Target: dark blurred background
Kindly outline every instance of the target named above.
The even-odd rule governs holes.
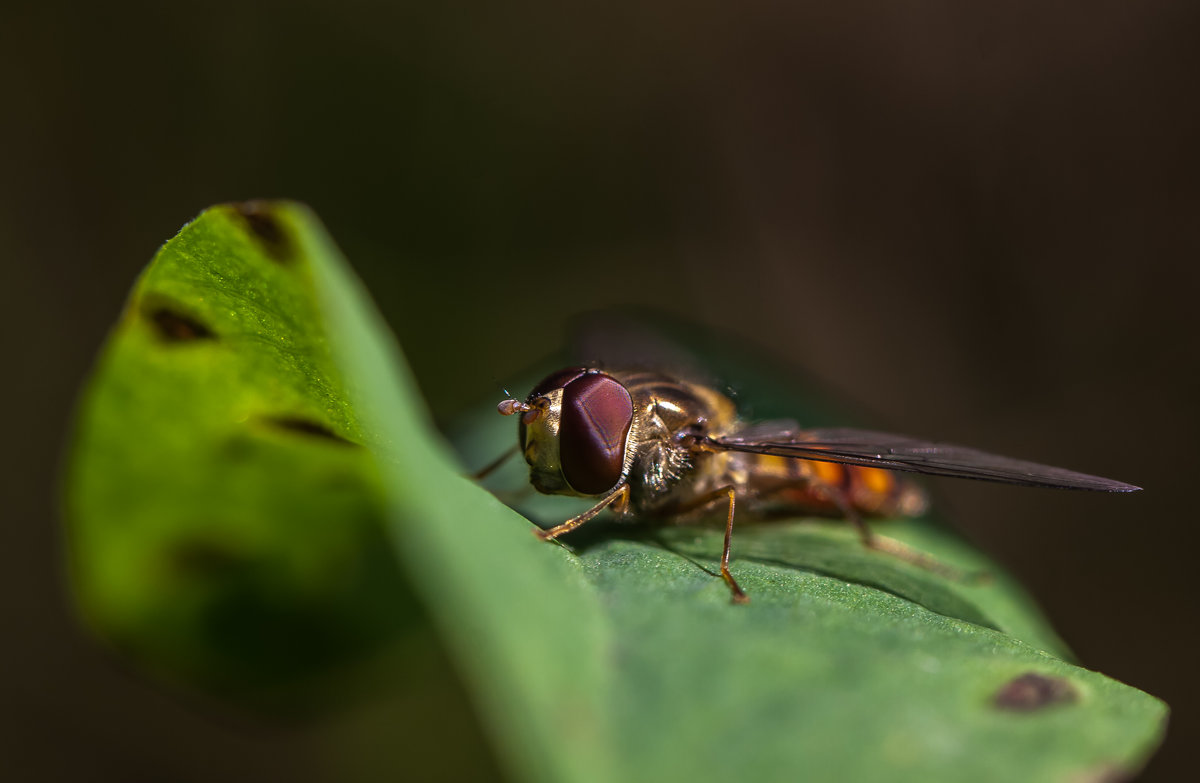
[[[283,195],[316,208],[382,306],[439,418],[498,394],[499,383],[558,346],[568,317],[603,305],[644,304],[728,331],[825,380],[876,425],[1115,477],[1147,487],[1136,496],[1096,496],[942,481],[936,488],[956,525],[1025,580],[1084,664],[1166,699],[1175,709],[1168,741],[1142,780],[1183,778],[1200,725],[1195,649],[1197,362],[1200,140],[1200,6],[1190,1],[1037,3],[589,2],[575,4],[314,2],[36,4],[10,0],[0,12],[0,245],[7,446],[0,593],[7,628],[0,649],[0,756],[19,781],[375,780],[371,757],[402,763],[413,724],[469,725],[464,695],[420,689],[316,723],[266,727],[158,690],[102,653],[78,629],[67,603],[55,488],[69,413],[81,383],[137,272],[184,222],[212,202]],[[442,778],[488,774],[490,761],[463,762],[456,748]],[[454,682],[431,645],[429,671]]]

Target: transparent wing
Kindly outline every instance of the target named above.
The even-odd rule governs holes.
[[[1028,486],[1114,492],[1138,491],[1140,487],[1114,480],[992,454],[961,446],[923,441],[887,433],[844,428],[798,430],[792,422],[764,422],[727,437],[702,439],[705,445],[715,450],[733,451],[858,465],[941,476],[973,479]]]

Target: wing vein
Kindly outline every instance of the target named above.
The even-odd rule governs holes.
[[[760,424],[729,436],[705,439],[706,447],[719,451],[731,451],[864,466],[932,475],[972,479],[1017,485],[1063,489],[1115,492],[1138,491],[1140,487],[1114,480],[1055,467],[993,454],[965,447],[919,440],[885,433],[845,428],[822,429],[802,431],[784,427],[772,433]]]

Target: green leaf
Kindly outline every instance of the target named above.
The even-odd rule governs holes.
[[[385,506],[376,457],[360,444],[364,437],[321,323],[308,263],[283,224],[274,220],[264,205],[213,208],[164,246],[138,282],[98,364],[81,406],[66,492],[76,593],[87,622],[118,649],[164,675],[257,701],[381,647],[408,623],[415,606],[389,551],[382,523]]]
[[[653,530],[592,523],[569,542],[577,551],[536,541],[527,520],[467,479],[431,425],[411,378],[381,319],[314,217],[295,204],[210,209],[166,246],[139,285],[85,400],[69,488],[79,597],[94,627],[147,660],[183,662],[200,671],[251,671],[235,647],[214,645],[203,621],[214,605],[252,610],[259,622],[319,605],[313,627],[350,656],[404,627],[404,587],[386,567],[358,571],[344,564],[382,561],[377,524],[384,518],[401,567],[457,657],[503,759],[519,779],[556,781],[702,779],[1071,781],[1139,767],[1161,738],[1167,708],[1151,696],[1064,661],[1065,650],[1022,592],[994,566],[929,521],[880,522],[880,529],[953,565],[994,575],[987,585],[949,581],[864,548],[837,523],[796,520],[738,527],[733,568],[753,602],[734,606],[714,570],[720,531],[686,527]],[[513,442],[512,422],[482,411],[469,420],[472,460],[480,465]],[[175,564],[179,542],[200,541],[219,554],[200,580]],[[547,524],[570,514],[562,499],[530,498],[520,507]],[[496,476],[495,487],[521,483],[519,464]],[[184,322],[153,315],[161,301]],[[262,662],[279,651],[270,645],[256,653]],[[372,632],[332,633],[343,624]]]

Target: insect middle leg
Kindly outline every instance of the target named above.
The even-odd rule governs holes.
[[[723,549],[720,564],[720,575],[732,592],[732,602],[739,604],[749,603],[749,597],[740,587],[730,572],[728,567],[731,549],[731,541],[735,508],[736,491],[734,485],[727,485],[700,496],[681,507],[673,509],[674,513],[684,513],[709,506],[719,501],[723,498],[727,498],[728,507]]]

